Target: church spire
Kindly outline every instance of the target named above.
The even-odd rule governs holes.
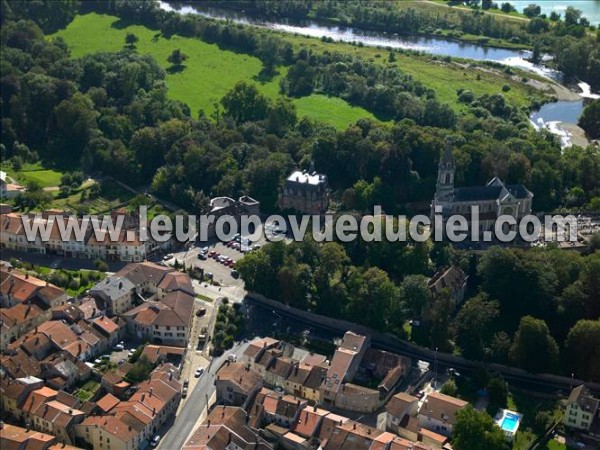
[[[436,185],[436,192],[435,197],[439,199],[452,199],[454,192],[454,186],[455,166],[452,151],[452,140],[447,137],[444,152],[438,166],[438,177]]]

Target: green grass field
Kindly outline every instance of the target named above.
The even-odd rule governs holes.
[[[139,39],[136,48],[139,53],[152,55],[163,68],[167,69],[170,65],[166,59],[172,51],[178,48],[188,56],[184,70],[177,73],[166,73],[170,96],[187,104],[195,117],[202,108],[209,116],[214,110],[214,105],[240,80],[255,81],[264,93],[271,98],[276,98],[279,94],[279,79],[284,73],[267,82],[259,82],[259,74],[262,69],[262,63],[258,58],[221,49],[216,44],[209,44],[197,39],[174,36],[167,38],[143,26],[133,25],[124,27],[118,26],[119,19],[113,16],[92,14],[78,16],[64,29],[53,35],[63,37],[68,44],[73,57],[80,57],[86,54],[103,51],[114,52],[123,49],[127,32],[135,33]],[[340,129],[344,128],[362,117],[374,117],[369,112],[361,108],[353,107],[342,100],[313,95],[307,98],[294,100],[299,117],[307,116],[324,121]]]
[[[7,174],[18,182],[26,185],[29,182],[37,182],[42,188],[58,186],[60,183],[62,172],[42,166],[39,162],[35,164],[24,164],[21,169],[17,172],[8,164],[2,164],[2,170],[7,172]]]

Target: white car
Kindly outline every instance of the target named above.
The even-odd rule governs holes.
[[[198,368],[195,372],[194,376],[197,378],[199,378],[204,372],[204,368]]]
[[[152,439],[150,443],[151,447],[157,447],[158,443],[159,443],[161,438],[160,435],[155,435]]]

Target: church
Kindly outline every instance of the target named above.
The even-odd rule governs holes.
[[[441,207],[441,211],[437,211],[444,219],[444,223],[452,215],[463,215],[469,222],[471,214],[471,207],[475,205],[479,206],[479,232],[494,230],[494,225],[497,218],[502,215],[512,215],[518,221],[523,217],[531,213],[533,194],[522,185],[507,185],[496,176],[484,186],[460,187],[454,187],[455,173],[455,164],[450,143],[448,143],[438,166],[438,175],[435,194],[431,206],[431,218],[436,212],[436,207]]]

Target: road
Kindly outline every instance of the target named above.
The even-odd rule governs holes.
[[[199,417],[207,407],[207,402],[215,391],[215,387],[214,382],[216,373],[230,354],[235,354],[240,360],[248,344],[236,343],[232,349],[226,352],[220,357],[213,359],[211,363],[187,398],[184,405],[177,414],[173,424],[161,441],[158,448],[164,450],[170,450],[181,449],[194,429]]]

